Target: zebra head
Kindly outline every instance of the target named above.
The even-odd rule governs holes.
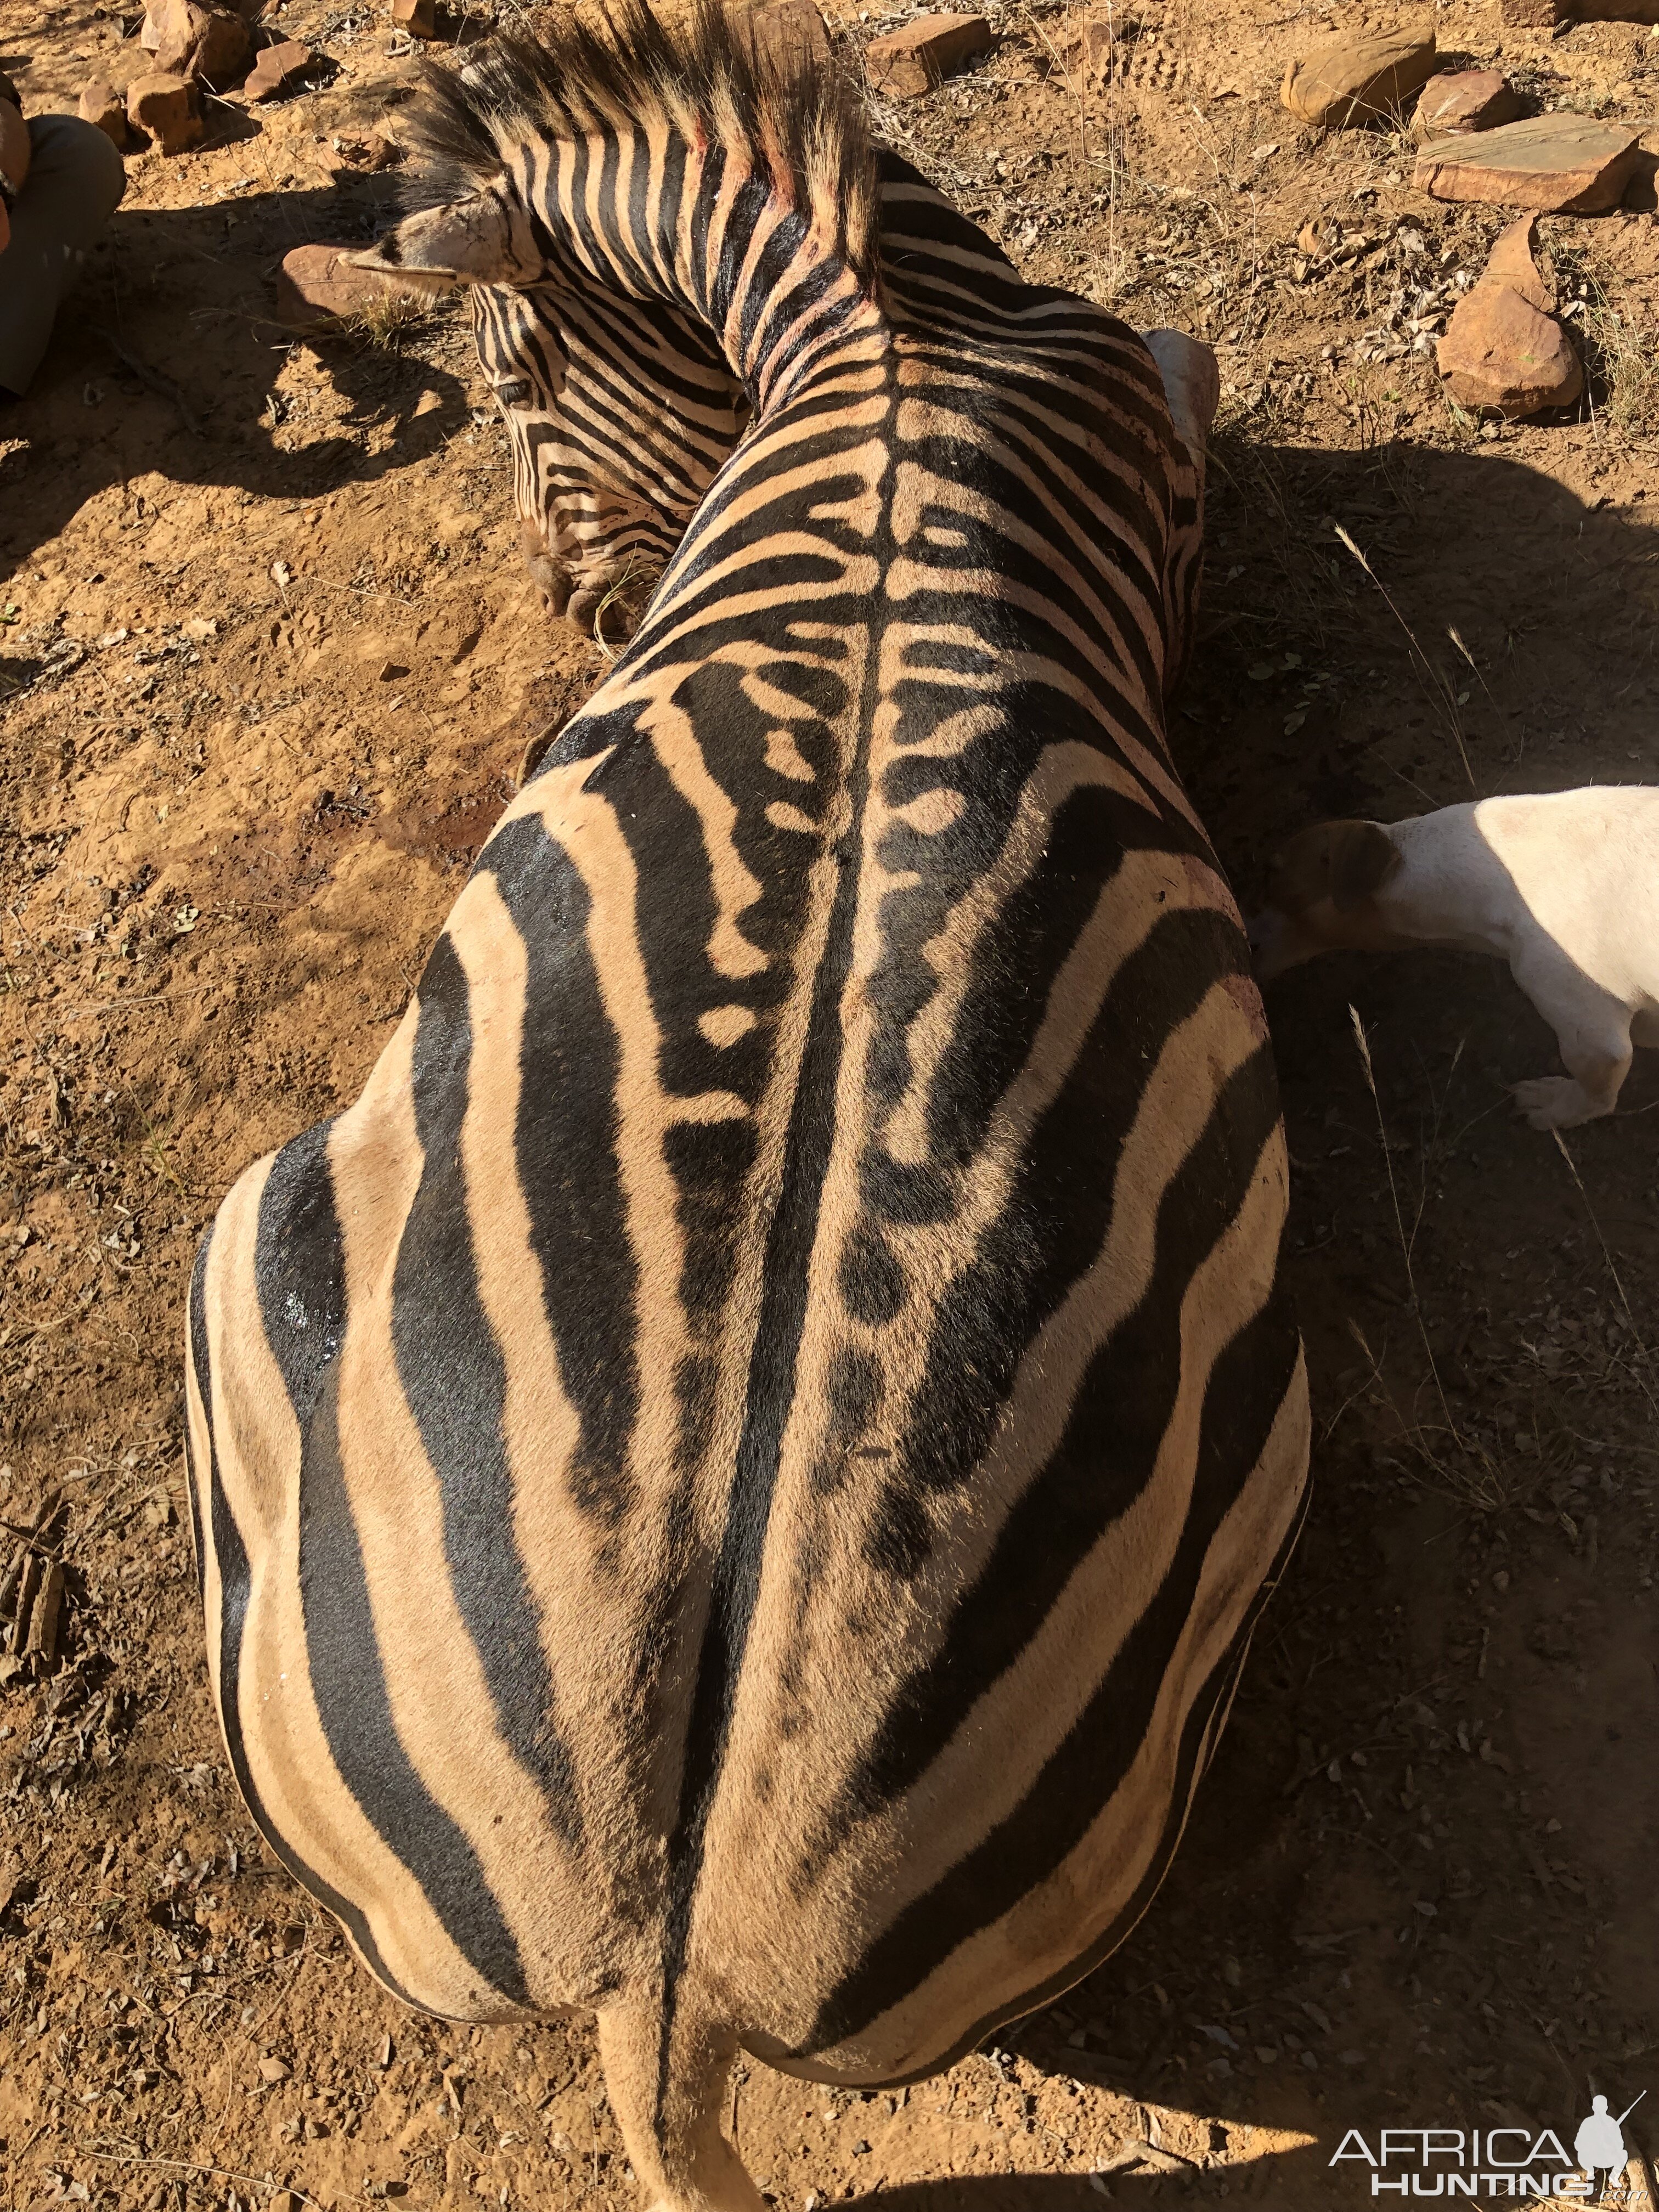
[[[747,411],[737,382],[712,341],[669,302],[601,293],[547,246],[547,232],[533,218],[511,169],[453,199],[415,212],[355,262],[428,290],[467,288],[479,362],[509,432],[514,501],[524,559],[549,611],[611,639],[627,635],[721,462],[736,444]]]
[[[629,223],[594,224],[597,204],[617,208],[606,171],[618,163],[647,173],[654,156],[623,123],[638,84],[608,82],[619,46],[577,31],[583,94],[549,81],[545,49],[504,36],[459,72],[428,64],[416,137],[427,158],[420,188],[434,195],[353,263],[420,289],[468,289],[478,358],[511,434],[514,497],[525,560],[550,611],[609,637],[628,635],[719,469],[736,446],[759,398],[753,356],[734,331],[684,312],[684,261],[694,247],[681,208],[677,234],[664,198],[643,190],[622,201]],[[753,50],[725,61],[724,94],[762,168],[781,84],[777,66]],[[704,100],[709,88],[685,82],[679,60],[649,14],[624,8],[627,52],[669,109]],[[866,161],[848,177],[843,229],[872,234],[873,179]],[[826,162],[836,158],[839,97],[830,88],[819,134]],[[734,204],[744,197],[734,167],[725,185]],[[722,276],[712,262],[700,274],[716,292]]]

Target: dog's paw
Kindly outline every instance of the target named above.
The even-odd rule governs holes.
[[[1575,1127],[1597,1115],[1598,1111],[1580,1085],[1571,1079],[1553,1077],[1526,1080],[1511,1086],[1517,1109],[1534,1129],[1540,1131]]]

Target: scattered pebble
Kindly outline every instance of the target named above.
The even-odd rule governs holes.
[[[400,162],[403,158],[402,149],[392,138],[382,132],[376,132],[362,138],[333,138],[333,149],[349,167],[374,173],[382,171]]]

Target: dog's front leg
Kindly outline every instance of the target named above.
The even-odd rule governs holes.
[[[1512,972],[1522,988],[1556,1032],[1560,1054],[1570,1075],[1529,1079],[1511,1086],[1518,1109],[1534,1129],[1567,1128],[1612,1113],[1632,1060],[1632,1009],[1587,977],[1552,940],[1514,960]]]

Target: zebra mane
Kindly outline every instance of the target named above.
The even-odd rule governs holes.
[[[410,133],[428,163],[414,188],[422,198],[446,197],[457,185],[473,190],[500,174],[504,156],[528,134],[568,136],[666,124],[693,146],[718,145],[772,178],[774,188],[824,237],[866,290],[876,287],[879,258],[879,207],[876,162],[860,102],[841,72],[787,35],[764,41],[743,27],[748,9],[698,0],[684,26],[665,22],[647,0],[613,0],[593,18],[571,13],[538,37],[504,33],[490,40],[459,69],[427,63]]]

